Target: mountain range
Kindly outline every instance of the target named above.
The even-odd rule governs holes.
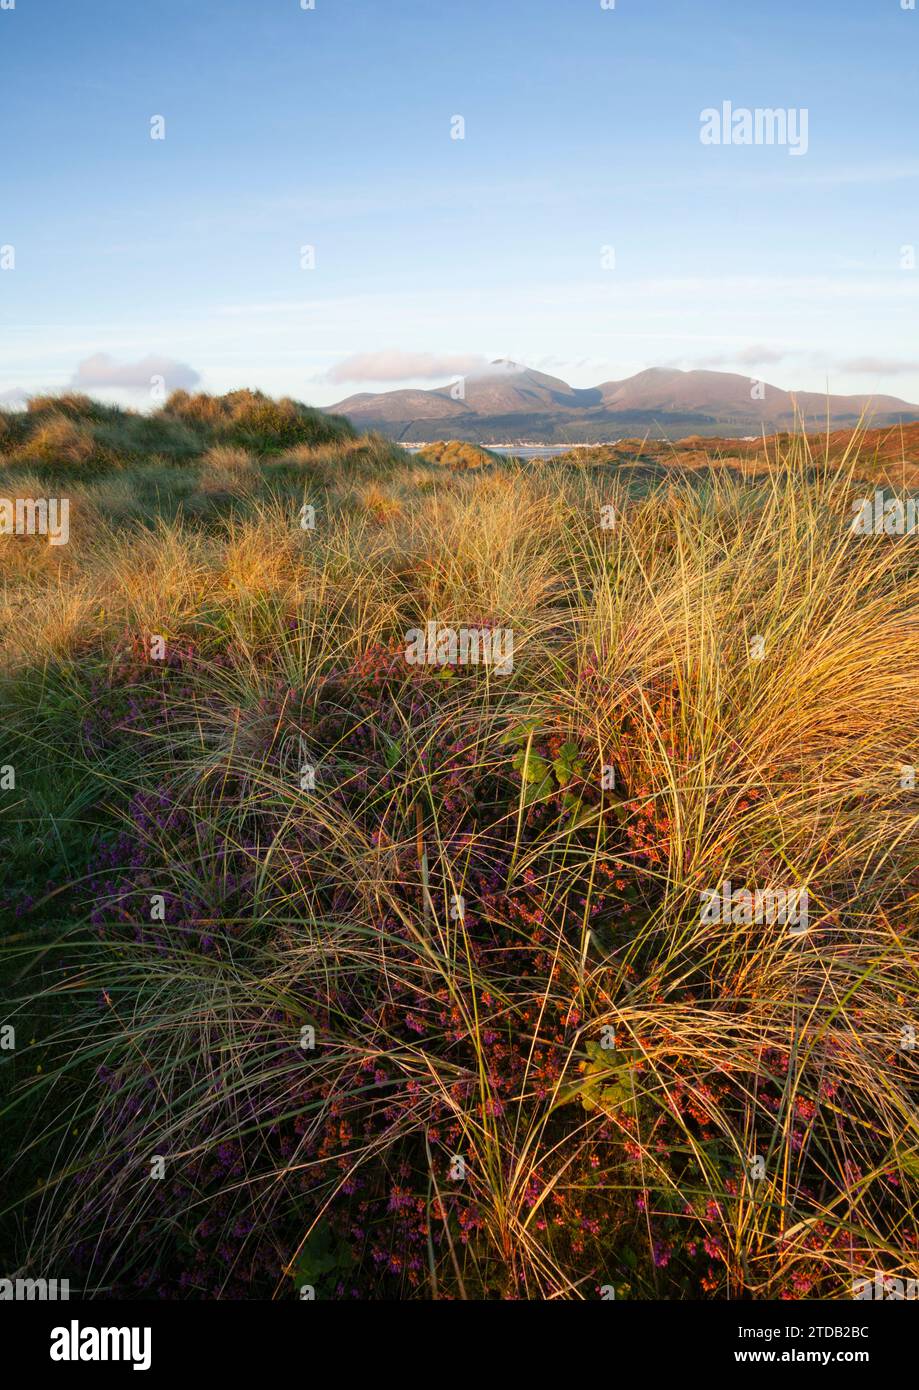
[[[919,407],[892,396],[845,396],[806,392],[793,393],[743,375],[709,370],[648,369],[623,380],[606,382],[592,388],[574,388],[562,380],[502,358],[453,384],[427,390],[411,389],[355,394],[326,409],[345,416],[361,429],[374,429],[398,441],[418,443],[457,438],[482,443],[587,443],[640,435],[658,438],[678,438],[691,434],[727,437],[742,437],[793,429],[797,419],[812,429],[849,427],[863,419],[878,428],[919,419]]]

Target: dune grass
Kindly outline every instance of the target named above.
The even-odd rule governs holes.
[[[163,413],[174,448],[94,462],[102,432],[141,428],[76,407],[80,446],[62,426],[75,411],[46,402],[38,431],[6,425],[7,487],[36,485],[73,467],[71,544],[54,549],[37,537],[2,537],[2,764],[15,768],[15,788],[0,793],[10,914],[2,938],[3,1019],[17,1034],[3,1059],[7,1266],[64,1276],[89,1293],[207,1297],[472,1298],[845,1298],[860,1275],[918,1273],[919,1125],[916,1060],[917,798],[907,771],[919,762],[919,571],[913,537],[850,535],[859,453],[828,469],[797,439],[756,478],[717,468],[640,484],[617,467],[504,461],[456,471],[361,437],[293,439],[304,418],[296,409],[179,398]],[[406,633],[432,621],[442,628],[513,632],[513,666],[406,663]],[[706,919],[701,895],[723,885],[809,894],[808,925]]]

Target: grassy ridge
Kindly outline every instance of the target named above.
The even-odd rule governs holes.
[[[238,446],[263,456],[303,444],[318,445],[355,437],[350,423],[286,398],[276,401],[257,392],[242,390],[220,397],[177,391],[154,413],[145,415],[102,404],[82,394],[31,397],[26,411],[0,412],[0,448],[7,471],[30,466],[69,470],[70,476],[126,466],[132,461],[158,459],[177,462],[197,457],[214,445]]]
[[[49,401],[0,425],[8,495],[70,475],[71,543],[54,549],[37,537],[2,537],[4,655],[1,764],[15,767],[16,789],[0,793],[10,914],[3,936],[4,1019],[16,1026],[16,1050],[3,1052],[7,1267],[67,1274],[84,1289],[194,1297],[293,1295],[306,1284],[320,1297],[599,1297],[844,1297],[861,1273],[916,1273],[919,1094],[908,1030],[916,1022],[916,802],[901,769],[919,762],[919,574],[913,537],[849,535],[858,441],[839,467],[817,467],[798,439],[755,478],[717,467],[670,479],[578,459],[537,465],[416,459],[294,405],[245,394],[222,399],[175,397],[149,422],[85,402]],[[406,632],[427,623],[513,632],[514,669],[405,662]],[[704,920],[699,895],[727,881],[754,889],[808,889],[810,927]]]

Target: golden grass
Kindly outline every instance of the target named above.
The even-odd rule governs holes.
[[[914,538],[849,535],[856,457],[819,474],[795,443],[767,477],[745,481],[727,469],[632,495],[615,471],[505,465],[487,473],[431,475],[415,463],[371,482],[331,481],[312,532],[303,532],[291,502],[270,495],[206,533],[179,522],[118,528],[79,505],[66,563],[29,541],[4,581],[8,671],[106,646],[122,631],[219,645],[229,656],[184,715],[184,741],[169,750],[205,826],[258,805],[278,808],[285,830],[258,863],[266,886],[285,864],[299,882],[283,913],[266,908],[271,947],[255,981],[242,969],[172,981],[154,960],[125,1036],[207,1072],[215,1035],[249,1091],[268,1005],[339,973],[388,978],[387,944],[370,926],[384,917],[402,922],[417,954],[410,969],[471,1011],[481,970],[467,934],[445,908],[461,873],[435,819],[425,825],[424,873],[437,888],[429,906],[407,894],[403,859],[415,843],[418,798],[437,804],[430,772],[455,721],[475,731],[477,760],[498,760],[507,723],[525,719],[575,738],[598,769],[628,741],[631,815],[650,815],[658,830],[655,853],[641,860],[556,828],[545,885],[551,973],[530,1005],[536,1037],[552,1006],[579,1009],[566,1079],[540,1100],[526,1086],[498,1119],[488,1101],[487,1052],[474,1011],[465,1020],[479,1050],[482,1096],[459,1112],[491,1260],[503,1266],[503,1287],[530,1297],[595,1297],[541,1233],[538,1217],[597,1124],[608,1124],[630,1147],[631,1163],[607,1175],[611,1190],[644,1197],[650,1252],[654,1203],[713,1201],[722,1295],[776,1295],[800,1267],[820,1262],[819,1293],[838,1298],[867,1265],[916,1275],[915,1215],[919,1207],[919,1101],[914,1058],[898,1048],[902,1028],[917,1019],[917,794],[901,787],[901,768],[919,763],[919,575]],[[308,805],[258,749],[295,733],[257,708],[276,684],[317,697],[327,676],[431,617],[448,626],[491,621],[514,630],[515,673],[505,682],[491,672],[446,698],[440,721],[404,730],[406,764],[379,817],[387,835],[373,843],[361,817],[320,792]],[[810,928],[799,938],[774,925],[704,923],[698,895],[727,879],[756,888],[805,887],[811,896]],[[584,1046],[605,1023],[615,1026],[618,1048],[606,1079],[625,1086],[618,1100],[574,1110],[562,1167],[534,1208],[527,1193],[559,1144],[557,1114],[586,1068]],[[601,945],[571,885],[590,899],[600,857],[643,876],[649,908],[640,931]],[[413,1083],[418,1127],[435,1101],[457,1108],[444,1060],[379,1033],[349,1045],[388,1057],[401,1086]],[[211,1099],[178,1088],[147,1137],[185,1152]],[[203,489],[235,480],[236,495],[252,497],[258,477],[249,454],[218,447],[203,459]],[[521,816],[500,830],[513,846],[510,881],[546,874],[546,841],[526,841]],[[80,1194],[62,1183],[37,1243],[47,1253],[80,1221]],[[339,884],[363,904],[331,928],[320,896]],[[296,1157],[257,1188],[264,1213],[301,1166]],[[483,1285],[452,1251],[429,1281]],[[785,1059],[784,1088],[775,1107],[763,1101],[763,1083],[777,1055]],[[332,477],[323,447],[285,456]],[[238,778],[241,805],[217,810],[216,787]],[[766,1177],[755,1186],[744,1176],[752,1153],[766,1157]],[[327,1067],[345,1066],[349,1043],[340,1037]],[[600,507],[615,505],[616,527],[600,527]],[[154,1032],[167,998],[167,1036]],[[206,854],[184,874],[207,875]],[[355,1145],[355,1168],[375,1156]],[[673,1164],[675,1131],[685,1166]],[[509,1015],[520,1005],[508,980]]]

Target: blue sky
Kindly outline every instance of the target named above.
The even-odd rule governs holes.
[[[729,0],[619,0],[611,11],[592,0],[321,0],[311,12],[294,0],[20,0],[0,14],[0,247],[14,247],[12,268],[0,271],[0,396],[79,383],[94,394],[146,405],[153,368],[174,384],[219,391],[246,385],[325,404],[356,391],[439,384],[481,360],[507,356],[585,386],[657,365],[735,370],[789,388],[894,394],[919,402],[919,271],[902,268],[902,247],[919,245],[919,120],[915,110],[919,15],[896,0],[778,0],[756,6]],[[699,113],[728,101],[736,107],[807,108],[807,154],[779,146],[703,145]],[[151,117],[165,117],[166,139],[150,139]],[[450,139],[453,116],[465,118],[465,140]],[[302,246],[315,246],[315,269],[301,268]],[[602,247],[614,247],[615,269],[602,268]]]

